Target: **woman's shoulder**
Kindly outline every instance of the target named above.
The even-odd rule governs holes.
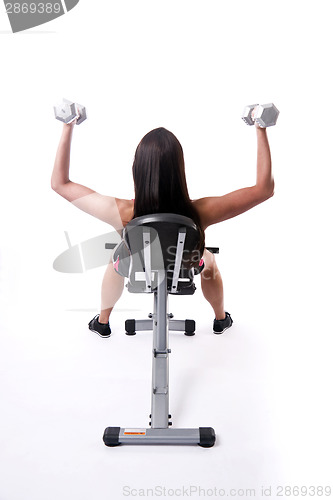
[[[116,202],[118,207],[119,214],[122,222],[123,227],[127,225],[129,221],[133,218],[134,208],[134,200],[116,198]]]
[[[200,199],[192,200],[192,203],[197,212],[199,216],[201,221],[202,229],[205,231],[209,224],[207,218],[207,213],[206,204],[205,202],[206,198],[202,198]]]

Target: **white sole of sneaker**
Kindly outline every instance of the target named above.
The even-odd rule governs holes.
[[[89,328],[89,331],[93,332],[97,334],[102,338],[108,338],[112,335],[111,334],[107,335],[101,335],[98,331],[94,330],[93,330]]]
[[[213,333],[216,334],[220,334],[224,333],[227,329],[231,328],[232,324],[231,325],[227,327],[222,331],[217,331],[213,330]]]

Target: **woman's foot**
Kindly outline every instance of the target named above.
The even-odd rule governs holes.
[[[216,334],[220,334],[224,332],[224,331],[232,326],[233,322],[232,318],[228,312],[225,312],[225,318],[220,320],[214,319],[213,328],[214,333]]]
[[[111,333],[109,322],[107,323],[101,323],[98,321],[99,317],[98,313],[88,324],[89,329],[94,332],[98,334],[100,336],[104,338],[106,338],[110,337]]]

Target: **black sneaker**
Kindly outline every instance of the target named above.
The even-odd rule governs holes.
[[[222,320],[220,320],[214,319],[213,328],[214,333],[216,334],[220,334],[224,332],[224,331],[232,326],[233,322],[233,321],[229,313],[227,312],[225,312],[226,317]]]
[[[101,337],[106,338],[110,337],[111,333],[109,322],[107,324],[103,324],[98,321],[99,315],[98,313],[88,324],[89,329],[94,332],[98,334]]]

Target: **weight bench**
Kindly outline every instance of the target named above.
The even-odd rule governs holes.
[[[168,334],[169,330],[182,331],[189,336],[195,334],[195,322],[191,320],[173,320],[173,315],[168,313],[168,294],[183,295],[191,295],[195,292],[194,275],[200,272],[199,266],[200,256],[197,247],[199,240],[199,230],[191,219],[181,215],[169,213],[165,214],[154,214],[138,217],[129,222],[124,229],[122,242],[114,249],[113,261],[116,271],[128,279],[127,287],[130,293],[154,293],[154,309],[148,320],[126,320],[125,329],[128,336],[142,330],[153,330],[152,392],[150,422],[148,428],[132,428],[110,427],[106,428],[103,438],[105,445],[111,447],[123,444],[144,445],[199,445],[203,447],[213,447],[216,438],[214,429],[210,427],[188,428],[170,428],[169,397],[169,359]],[[217,254],[219,249],[209,248]]]

